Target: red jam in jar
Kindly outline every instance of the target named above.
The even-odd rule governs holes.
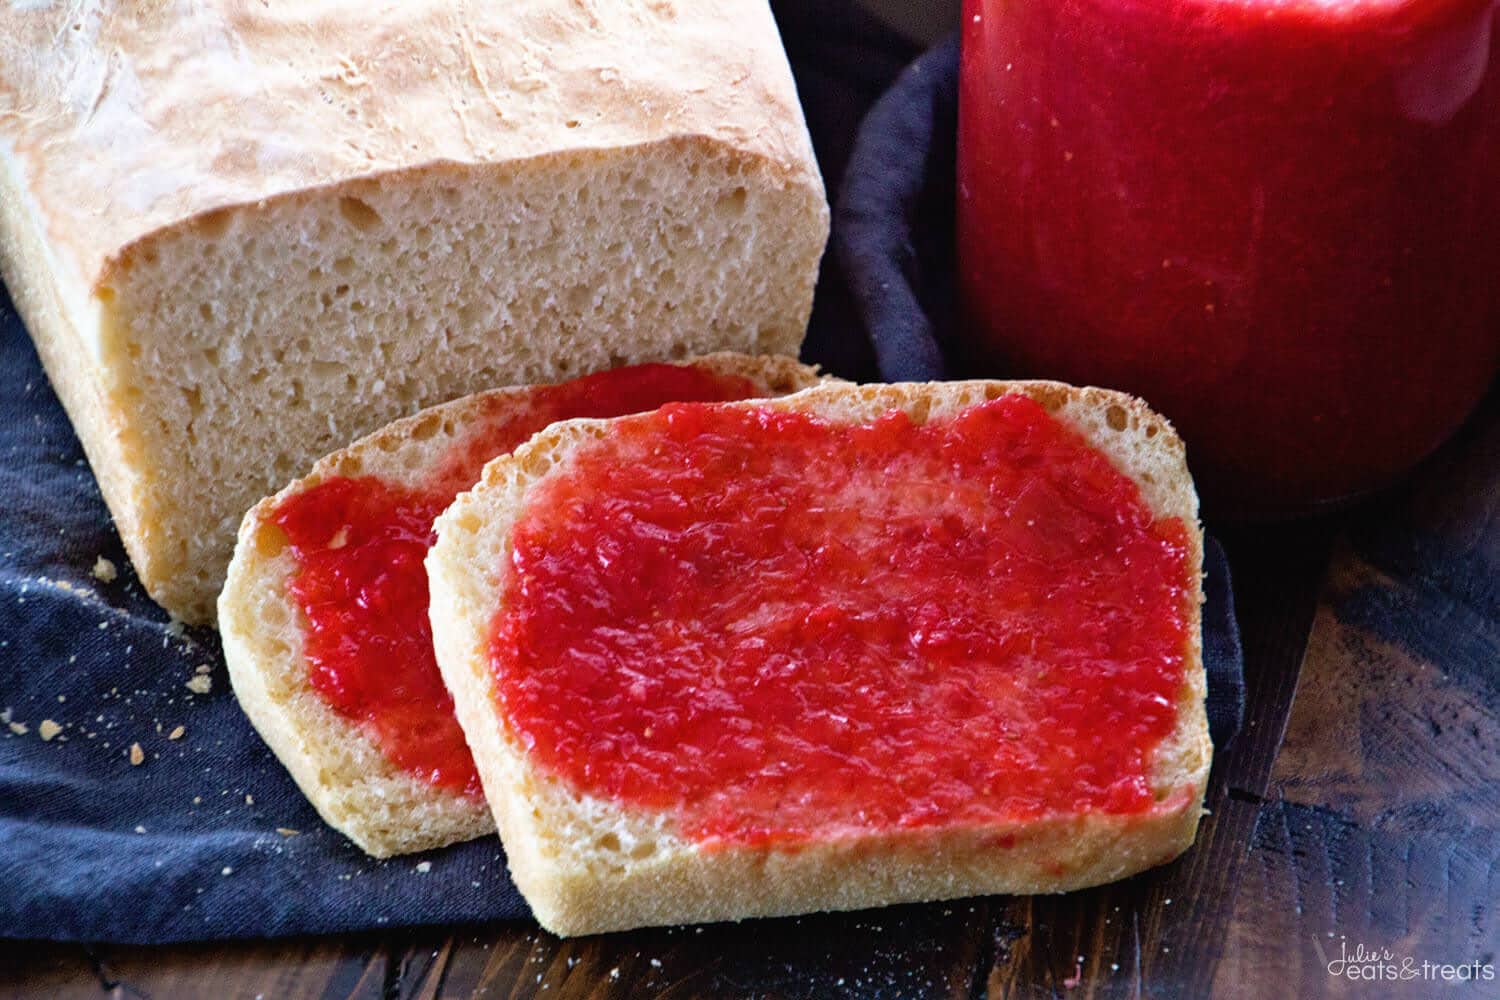
[[[959,116],[958,241],[961,292],[968,326],[996,369],[1015,377],[1042,376],[1131,390],[1165,413],[1182,433],[1209,511],[1268,516],[1297,512],[1384,486],[1437,445],[1471,410],[1495,374],[1500,348],[1500,61],[1494,0],[965,0]]]
[[[921,426],[897,411],[866,425],[833,424],[809,415],[758,408],[675,404],[627,421],[540,483],[517,524],[490,647],[498,701],[512,731],[542,766],[581,792],[674,816],[681,834],[706,845],[798,843],[854,831],[960,827],[1089,810],[1131,815],[1154,807],[1153,751],[1176,724],[1197,570],[1183,523],[1153,517],[1133,481],[1027,396],[1009,395]]]
[[[433,655],[424,557],[434,539],[432,524],[459,492],[474,485],[488,460],[511,451],[552,422],[577,417],[610,417],[647,410],[673,400],[723,401],[759,395],[751,381],[690,366],[640,365],[529,390],[523,405],[511,397],[494,398],[487,414],[438,461],[420,489],[399,485],[373,477],[331,478],[285,499],[271,518],[286,535],[298,564],[289,589],[306,620],[304,651],[314,689],[337,713],[360,724],[391,762],[443,789],[480,796],[479,778]]]

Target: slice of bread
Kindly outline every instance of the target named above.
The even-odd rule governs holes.
[[[507,437],[527,436],[560,415],[611,412],[612,402],[596,391],[586,409],[544,398],[554,387],[530,386],[499,389],[455,400],[394,423],[319,461],[308,474],[255,506],[244,518],[225,587],[219,599],[219,623],[231,681],[243,710],[325,820],[373,856],[385,856],[427,849],[475,837],[494,829],[482,796],[438,785],[398,765],[382,749],[378,738],[360,721],[338,711],[314,686],[307,649],[310,624],[291,586],[302,565],[277,517],[288,500],[338,478],[370,477],[415,491],[430,487],[436,476],[447,498],[473,482],[484,462],[495,456],[482,431],[500,427]],[[724,353],[678,364],[739,381],[734,394],[780,395],[817,383],[816,371],[785,357],[756,357]],[[663,365],[614,371],[557,387],[628,386],[627,378],[662,369]],[[431,672],[431,688],[442,691],[435,664],[430,661],[390,664],[391,684],[404,683],[407,671]]]
[[[1119,879],[1175,857],[1193,843],[1212,754],[1206,723],[1200,628],[1202,546],[1195,494],[1180,440],[1165,419],[1125,394],[1051,382],[970,382],[902,385],[826,385],[771,402],[724,405],[808,414],[836,424],[870,425],[896,409],[918,425],[952,418],[972,407],[1014,392],[1032,398],[1136,484],[1149,517],[1181,521],[1182,580],[1173,583],[1184,605],[1171,612],[1182,625],[1181,683],[1164,723],[1171,731],[1142,758],[1142,788],[1149,788],[1150,804],[1136,812],[1055,812],[1013,821],[842,829],[834,835],[778,841],[772,828],[768,840],[706,840],[686,834],[676,813],[586,791],[535,758],[536,733],[518,734],[501,695],[490,651],[500,628],[518,628],[503,602],[513,557],[512,530],[544,495],[548,514],[575,497],[615,496],[602,486],[596,495],[564,478],[583,456],[600,453],[629,426],[658,429],[674,417],[665,409],[649,424],[642,419],[561,422],[486,468],[481,482],[437,519],[438,541],[427,554],[436,655],[494,811],[513,877],[543,926],[560,935],[588,934],[642,926],[845,909],[979,894],[1060,892]],[[870,518],[886,498],[874,495],[833,516]],[[598,765],[591,744],[574,748],[586,769]],[[725,599],[745,584],[727,575]],[[569,492],[539,493],[554,482],[568,483]],[[642,449],[661,439],[644,435]]]

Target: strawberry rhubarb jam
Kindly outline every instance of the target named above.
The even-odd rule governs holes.
[[[1256,516],[1293,514],[1384,486],[1440,443],[1478,402],[1500,366],[1500,49],[1496,0],[965,0],[959,109],[957,232],[959,279],[969,329],[997,372],[1116,387],[1141,396],[1172,420],[1186,441],[1206,504],[1217,511]]]
[[[625,422],[538,485],[517,525],[490,646],[497,698],[513,732],[539,765],[592,796],[675,815],[682,834],[704,844],[795,842],[842,831],[965,825],[1087,811],[1127,814],[1149,809],[1156,800],[1148,781],[1153,751],[1176,724],[1197,568],[1182,522],[1154,518],[1131,480],[1030,398],[1012,394],[921,427],[897,411],[865,426],[831,423],[810,415],[756,408],[676,405]]]
[[[537,387],[519,405],[514,398],[491,398],[490,412],[438,462],[420,489],[372,477],[330,478],[281,502],[271,519],[286,535],[298,564],[289,591],[306,618],[305,649],[314,689],[342,716],[360,723],[390,761],[442,788],[479,796],[479,779],[433,655],[424,556],[434,540],[432,524],[459,492],[475,484],[486,461],[509,452],[550,423],[575,417],[606,417],[648,410],[672,400],[722,401],[757,395],[751,381],[688,366],[644,365],[601,373],[558,385]]]

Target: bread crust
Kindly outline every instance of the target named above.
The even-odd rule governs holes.
[[[625,148],[668,138],[700,136],[771,164],[789,184],[821,185],[792,79],[769,8],[758,0],[585,0],[552,0],[483,4],[420,0],[351,9],[339,0],[309,0],[284,8],[237,0],[210,0],[185,7],[108,0],[87,4],[10,4],[0,7],[0,132],[20,178],[43,214],[49,241],[89,289],[105,286],[132,251],[157,234],[230,207],[246,207],[404,170],[490,164],[548,153]]]
[[[339,714],[313,689],[303,648],[307,620],[288,591],[297,563],[273,517],[283,500],[331,478],[371,475],[396,484],[419,489],[453,444],[480,423],[524,414],[537,387],[514,386],[468,396],[406,417],[318,461],[307,474],[249,510],[241,524],[227,580],[218,602],[220,632],[231,683],[242,709],[325,821],[373,856],[384,857],[434,848],[480,836],[494,829],[491,811],[483,800],[432,786],[391,763],[361,726]],[[816,370],[785,357],[740,355],[726,352],[679,363],[750,380],[767,394],[786,394],[819,382]]]
[[[1151,777],[1159,801],[1144,813],[1126,816],[1092,814],[971,828],[860,834],[788,849],[732,845],[703,850],[674,831],[669,817],[626,808],[578,792],[537,769],[500,720],[487,653],[489,628],[500,599],[511,527],[536,484],[568,463],[570,452],[609,433],[610,421],[557,423],[511,455],[488,464],[482,481],[438,518],[438,541],[427,556],[437,662],[452,693],[507,852],[511,873],[542,926],[560,935],[590,934],[650,925],[794,914],[993,893],[1061,892],[1112,881],[1171,860],[1191,845],[1199,822],[1212,752],[1207,726],[1200,632],[1201,576],[1187,595],[1189,625],[1176,728],[1155,751]],[[1113,391],[1043,382],[974,381],[883,386],[829,385],[758,405],[804,412],[839,421],[862,422],[897,408],[921,423],[1010,392],[1025,393],[1087,438],[1140,486],[1143,497],[1157,516],[1180,518],[1188,530],[1191,566],[1202,567],[1202,534],[1182,443],[1167,421],[1133,398]]]

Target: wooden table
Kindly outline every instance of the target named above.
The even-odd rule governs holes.
[[[0,994],[45,997],[373,997],[902,997],[1020,996],[1135,997],[1500,996],[1500,630],[1500,396],[1497,390],[1468,428],[1403,487],[1345,514],[1299,524],[1221,530],[1233,567],[1247,659],[1248,714],[1240,737],[1218,756],[1197,846],[1177,862],[1120,884],[1061,897],[980,899],[847,914],[658,930],[562,942],[526,923],[400,931],[351,937],[150,948],[22,943],[0,948]],[[1409,958],[1417,978],[1366,984],[1330,975],[1329,964],[1360,946],[1390,950],[1396,971]],[[1423,964],[1487,963],[1495,979],[1471,984],[1423,977]]]

